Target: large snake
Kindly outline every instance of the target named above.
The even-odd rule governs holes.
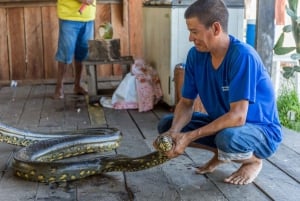
[[[172,148],[172,140],[165,136],[158,137],[155,142],[158,150],[143,156],[133,158],[122,155],[117,155],[101,156],[80,160],[76,159],[71,161],[72,157],[90,153],[111,151],[115,149],[119,146],[122,136],[120,130],[113,128],[90,128],[73,131],[69,131],[48,133],[41,133],[22,130],[0,123],[0,142],[4,142],[9,144],[25,146],[14,154],[12,165],[15,175],[27,180],[47,183],[58,182],[63,182],[80,179],[89,176],[107,172],[120,171],[137,171],[153,167],[163,163],[169,159],[163,154]]]

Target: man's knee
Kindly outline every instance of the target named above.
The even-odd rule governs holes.
[[[233,153],[237,151],[237,146],[239,146],[239,144],[240,138],[238,133],[232,128],[226,128],[217,134],[215,138],[215,143],[218,149],[228,153]]]

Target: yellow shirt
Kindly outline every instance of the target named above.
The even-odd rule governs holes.
[[[57,9],[58,17],[59,19],[77,21],[84,21],[82,22],[90,21],[95,19],[96,9],[96,0],[94,0],[93,4],[89,5],[86,5],[85,9],[83,10],[81,14],[80,15],[79,8],[80,8],[82,3],[80,1],[76,0],[58,0],[57,3]]]

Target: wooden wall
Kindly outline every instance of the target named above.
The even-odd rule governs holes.
[[[55,54],[57,45],[58,31],[58,21],[56,13],[56,6],[53,1],[52,3],[35,3],[13,6],[7,4],[4,6],[0,6],[0,80],[1,83],[17,80],[27,82],[43,82],[56,80],[57,64],[55,60]],[[121,55],[131,55],[135,58],[140,58],[143,56],[142,47],[142,0],[123,0],[123,3],[98,3],[95,24],[95,37],[97,37],[97,30],[100,24],[104,22],[111,22],[114,28],[114,38],[120,38],[121,42]],[[99,76],[106,76],[117,75],[121,72],[119,67],[107,65],[99,70]],[[73,68],[68,68],[68,78],[73,78]]]

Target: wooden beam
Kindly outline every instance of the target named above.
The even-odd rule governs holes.
[[[256,28],[256,40],[255,45],[256,49],[263,61],[263,62],[267,69],[270,75],[271,75],[272,63],[273,57],[274,35],[275,29],[275,25],[274,21],[275,17],[275,0],[257,0],[257,7]]]

